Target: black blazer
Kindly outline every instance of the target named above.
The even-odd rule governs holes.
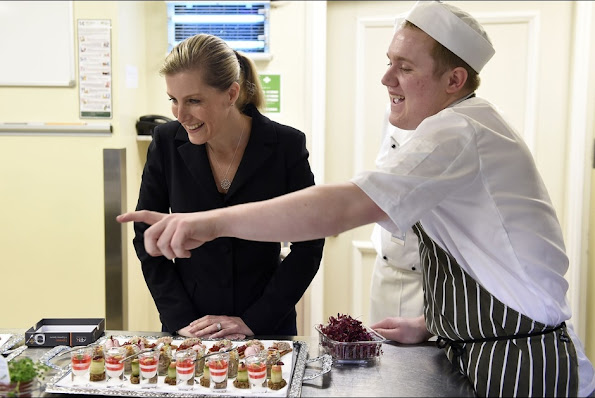
[[[152,257],[144,250],[143,233],[148,225],[135,222],[134,246],[142,265],[144,277],[158,309],[164,330],[173,333],[204,315],[220,315],[239,316],[256,335],[297,335],[295,306],[317,272],[322,255],[324,239],[292,243],[290,254],[280,263],[280,243],[246,241],[234,238],[219,238],[193,250],[190,259],[176,259],[175,263],[163,257]],[[156,127],[149,147],[136,208],[166,212],[195,212],[272,198],[313,185],[314,178],[309,165],[304,133],[272,121],[258,112],[254,106],[248,106],[245,113],[253,118],[250,138],[228,193],[224,195],[218,192],[204,145],[191,144],[184,128],[176,121]]]

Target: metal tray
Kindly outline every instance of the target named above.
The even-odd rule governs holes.
[[[9,362],[21,354],[28,347],[24,344],[25,338],[24,334],[10,334],[6,335],[2,334],[3,338],[0,345],[0,355],[6,355],[6,361]]]
[[[2,334],[2,338],[3,337],[0,341],[0,354],[3,354],[15,346],[23,342],[25,337],[24,334]]]
[[[154,390],[121,388],[82,388],[75,386],[65,386],[64,383],[60,383],[65,377],[69,377],[71,372],[71,367],[69,363],[62,367],[58,367],[50,361],[63,351],[71,349],[67,346],[58,346],[47,352],[40,360],[44,363],[58,370],[58,374],[51,379],[46,386],[45,391],[49,393],[61,393],[91,395],[124,396],[153,397],[203,397],[226,396],[226,393],[205,393],[204,390],[179,391],[158,389]],[[301,396],[302,383],[304,376],[306,364],[315,360],[322,360],[323,364],[323,371],[313,376],[309,376],[308,379],[314,378],[330,371],[331,366],[330,362],[330,358],[315,358],[308,360],[308,347],[306,343],[302,341],[293,341],[292,366],[290,373],[290,380],[288,380],[287,397],[297,397]],[[279,396],[268,390],[263,395],[270,397],[275,396]],[[128,339],[134,336],[113,336],[119,339]],[[256,396],[258,395],[247,390],[247,394],[251,396]],[[143,336],[150,340],[157,339],[158,337]],[[174,345],[178,340],[174,338]],[[101,343],[101,339],[96,343]]]

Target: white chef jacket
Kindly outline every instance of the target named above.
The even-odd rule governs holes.
[[[408,232],[404,244],[397,243],[391,240],[391,233],[376,223],[372,235],[372,241],[377,252],[371,280],[370,297],[370,323],[376,323],[388,317],[416,317],[423,314],[424,295],[417,236],[412,231]]]
[[[423,121],[408,140],[386,162],[386,171],[371,171],[358,174],[353,180],[390,218],[380,224],[394,235],[401,237],[419,220],[427,234],[439,245],[453,256],[464,270],[496,298],[517,311],[547,325],[556,325],[570,318],[570,309],[566,300],[568,284],[564,277],[568,264],[561,228],[547,191],[530,152],[522,139],[489,102],[476,97],[447,108]],[[592,367],[580,344],[575,344],[579,361],[581,395],[589,394],[595,387]]]
[[[370,296],[370,323],[376,323],[388,317],[416,317],[423,314],[423,287],[420,264],[420,257],[417,237],[412,230],[408,231],[404,241],[393,237],[389,231],[383,228],[378,224],[374,224],[371,240],[377,253],[371,279]],[[391,153],[398,150],[400,145],[407,140],[413,131],[400,130],[388,123],[388,115],[390,111],[390,104],[388,105],[383,128],[383,140],[376,159],[376,168],[384,171],[384,162],[391,157]]]

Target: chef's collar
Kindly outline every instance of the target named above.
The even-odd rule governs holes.
[[[472,92],[466,96],[450,104],[447,108],[453,107],[454,106],[468,99],[472,98],[476,96],[475,92]]]
[[[394,126],[390,126],[392,127],[390,134],[393,143],[398,147],[402,146],[407,140],[411,138],[415,130],[408,130],[400,129]]]

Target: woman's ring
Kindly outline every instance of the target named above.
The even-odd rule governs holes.
[[[218,331],[221,331],[222,330],[222,326],[220,322],[216,324]]]

